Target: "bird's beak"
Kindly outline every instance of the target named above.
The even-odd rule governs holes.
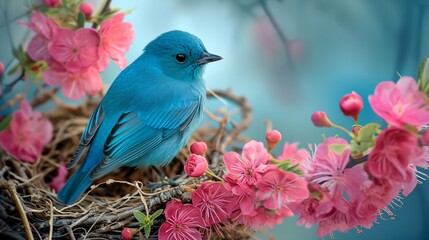
[[[207,63],[217,61],[223,59],[223,58],[217,55],[206,52],[205,52],[202,58],[198,59],[197,62],[198,65],[206,64]]]

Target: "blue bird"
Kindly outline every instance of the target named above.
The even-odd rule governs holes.
[[[93,181],[122,166],[136,167],[145,166],[160,166],[168,164],[189,140],[201,120],[206,99],[206,88],[202,76],[205,63],[221,60],[221,57],[208,52],[199,38],[186,32],[176,30],[162,34],[146,46],[142,55],[120,73],[92,114],[80,140],[79,144],[67,167],[72,169],[82,157],[87,148],[87,154],[78,170],[73,174],[58,194],[57,199],[67,205],[75,202],[90,185]]]

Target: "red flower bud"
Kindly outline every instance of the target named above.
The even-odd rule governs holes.
[[[48,7],[55,7],[60,6],[62,5],[62,1],[60,0],[45,0],[43,1],[45,6]]]
[[[84,3],[81,3],[79,7],[79,11],[84,15],[85,15],[86,18],[90,18],[93,12],[93,8],[92,5],[86,2],[82,2]]]
[[[360,95],[359,95],[353,91],[352,93],[344,95],[340,100],[339,104],[341,110],[345,116],[349,116],[353,118],[356,122],[358,120],[358,116],[361,111],[363,107],[363,101]]]
[[[331,121],[328,118],[325,112],[321,111],[316,111],[318,112],[314,112],[311,117],[311,120],[314,125],[318,127],[330,127],[333,125]]]
[[[199,155],[203,156],[206,152],[207,150],[207,146],[205,142],[194,142],[190,147],[190,152],[193,154]]]
[[[135,228],[124,228],[121,234],[121,235],[124,240],[128,240],[132,239],[135,234],[139,232],[139,229]]]
[[[281,141],[282,137],[280,132],[276,130],[271,130],[267,132],[265,136],[268,147],[268,149],[272,149]]]
[[[184,168],[185,172],[188,176],[195,177],[199,177],[203,175],[207,169],[208,167],[208,163],[206,159],[202,156],[194,154],[191,154],[188,158],[185,164]]]

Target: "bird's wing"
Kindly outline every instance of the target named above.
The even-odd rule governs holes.
[[[93,112],[83,133],[81,137],[80,142],[69,163],[67,167],[70,168],[74,167],[77,163],[81,157],[84,152],[84,151],[90,144],[93,138],[101,124],[104,118],[104,113],[100,103]]]
[[[169,138],[174,134],[185,129],[189,124],[201,106],[200,99],[186,104],[176,104],[165,110],[153,111],[142,116],[135,112],[129,112],[122,114],[113,128],[106,140],[103,151],[105,156],[99,165],[95,168],[91,174],[91,178],[95,179],[103,176],[116,168],[140,158],[155,149],[164,140]]]

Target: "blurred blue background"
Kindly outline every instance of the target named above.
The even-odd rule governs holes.
[[[205,79],[210,89],[231,89],[238,95],[247,97],[253,108],[254,120],[252,126],[245,132],[246,136],[263,141],[265,132],[265,119],[271,120],[274,128],[282,132],[284,141],[301,143],[300,147],[306,147],[307,143],[321,143],[323,133],[330,135],[340,133],[332,130],[315,128],[311,123],[310,116],[316,110],[326,111],[331,120],[348,128],[353,122],[340,113],[338,103],[341,96],[352,91],[359,93],[366,102],[360,119],[362,124],[381,120],[372,113],[366,97],[372,94],[377,83],[390,80],[397,81],[398,74],[416,76],[418,64],[421,58],[429,56],[429,0],[269,0],[265,1],[245,0],[238,1],[218,0],[207,1],[189,0],[160,1],[156,0],[113,1],[111,6],[134,10],[125,19],[134,25],[135,40],[126,56],[130,62],[138,57],[147,43],[162,33],[174,29],[187,31],[200,37],[209,51],[222,56],[224,60],[210,65],[206,68]],[[425,229],[428,224],[429,206],[429,183],[421,185],[408,197],[403,200],[403,206],[394,210],[394,221],[387,216],[377,222],[371,230],[363,229],[363,233],[334,233],[335,239],[427,239]],[[7,22],[12,30],[12,41],[15,47],[27,30],[12,21],[22,14],[28,1],[11,1],[1,0],[2,14],[7,9],[7,14],[0,17],[1,45],[0,60],[7,62],[11,59],[10,40],[5,33]],[[318,239],[315,227],[308,229],[296,226],[296,218],[290,218],[276,228],[259,235],[263,240],[273,236],[277,239]],[[104,83],[109,84],[121,70],[113,64],[102,74]],[[274,153],[279,154],[282,148],[278,146]]]

